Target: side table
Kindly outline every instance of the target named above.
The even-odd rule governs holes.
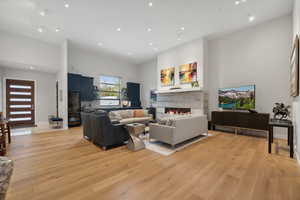
[[[8,140],[9,145],[11,142],[11,136],[10,125],[8,120],[2,119],[4,120],[0,120],[0,126],[4,125],[3,126],[5,134],[7,134]]]
[[[145,145],[142,139],[139,138],[139,135],[143,133],[144,133],[146,125],[139,123],[131,123],[133,124],[128,124],[126,125],[126,129],[128,130],[130,137],[127,145],[128,149],[132,150],[133,151],[137,151],[145,148]]]
[[[281,127],[286,128],[288,129],[287,134],[287,138],[290,151],[290,157],[293,158],[294,156],[294,140],[294,129],[293,124],[291,121],[287,120],[281,120],[271,119],[269,122],[269,127],[268,144],[268,151],[270,154],[272,150],[273,136],[273,131],[274,127]]]

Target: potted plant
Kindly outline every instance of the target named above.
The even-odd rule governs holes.
[[[130,103],[128,99],[128,92],[127,88],[122,88],[121,91],[121,97],[122,107],[129,107],[130,105]]]

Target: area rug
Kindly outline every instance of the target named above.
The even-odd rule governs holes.
[[[143,140],[147,149],[155,152],[165,156],[169,156],[179,151],[184,149],[193,144],[206,139],[207,138],[212,136],[212,134],[208,134],[208,136],[206,135],[202,135],[195,138],[182,143],[175,146],[175,148],[172,148],[171,145],[166,144],[152,139],[151,140],[150,142],[148,134]]]

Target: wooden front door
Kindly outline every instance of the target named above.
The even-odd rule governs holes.
[[[6,82],[6,115],[10,122],[12,126],[31,126],[35,125],[35,100],[34,102],[35,92],[34,81],[17,80],[11,79],[7,79]]]

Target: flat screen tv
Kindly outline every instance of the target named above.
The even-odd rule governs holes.
[[[247,85],[249,86],[244,86],[229,88],[225,88],[219,89],[218,93],[219,95],[219,107],[225,109],[233,109],[242,110],[255,109],[255,85]]]

